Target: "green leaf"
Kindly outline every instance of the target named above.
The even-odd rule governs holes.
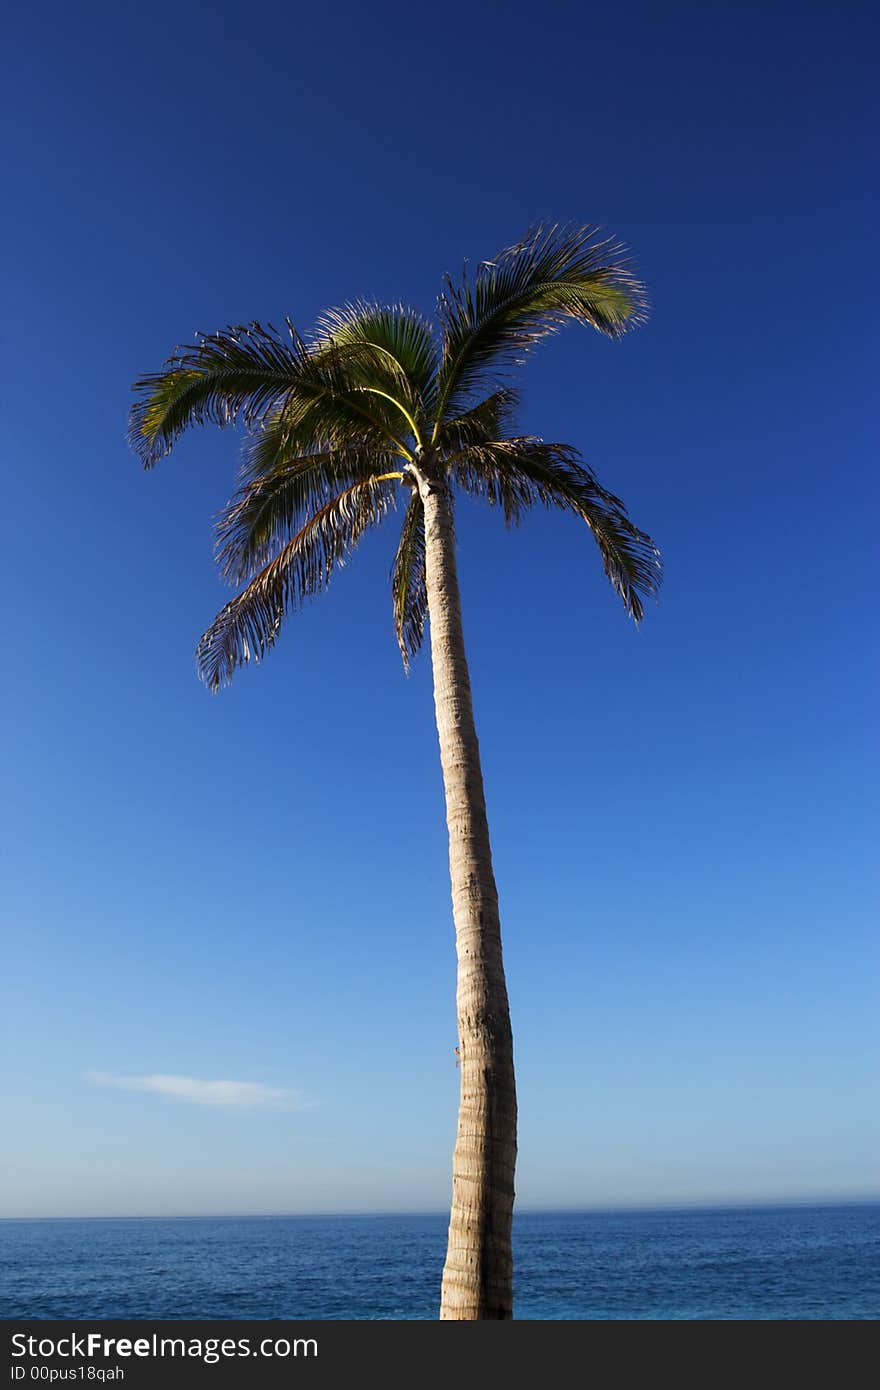
[[[412,403],[429,400],[439,361],[438,347],[432,328],[416,310],[401,304],[387,306],[359,301],[341,308],[329,310],[318,320],[315,344],[318,349],[327,345],[337,348],[365,346],[376,350],[361,360],[364,377],[374,384],[385,373],[390,387],[404,389]]]
[[[464,491],[502,507],[508,522],[518,522],[524,511],[537,503],[573,512],[588,525],[598,545],[606,575],[636,623],[644,616],[643,599],[657,594],[662,578],[661,554],[650,537],[632,523],[621,500],[603,488],[573,447],[526,436],[471,447],[450,460],[451,473]]]
[[[129,416],[129,443],[148,468],[152,466],[171,449],[178,438],[188,427],[211,422],[226,428],[242,414],[248,424],[287,396],[301,373],[308,352],[305,345],[292,329],[286,342],[273,331],[255,323],[248,326],[234,326],[212,335],[203,335],[197,344],[175,350],[161,372],[141,377],[133,387],[139,397]]]
[[[481,262],[472,284],[464,271],[459,285],[447,278],[447,289],[437,302],[444,338],[438,388],[438,422],[460,412],[471,393],[509,367],[521,363],[529,348],[569,320],[584,323],[613,338],[643,319],[646,313],[646,291],[631,271],[624,247],[610,239],[601,239],[595,227],[538,227],[519,244],[504,250],[492,261]]]
[[[348,487],[319,510],[235,598],[222,609],[199,642],[196,655],[199,674],[213,692],[230,682],[238,666],[262,660],[277,638],[284,617],[326,587],[335,568],[342,565],[365,531],[380,522],[395,505],[394,484],[371,478]]]
[[[162,372],[141,378],[133,387],[139,398],[129,414],[129,441],[148,468],[169,452],[180,435],[190,426],[213,423],[225,428],[241,417],[248,428],[279,415],[300,440],[301,452],[374,443],[386,447],[393,443],[406,458],[411,454],[400,437],[406,426],[397,413],[392,419],[380,398],[366,395],[357,379],[356,358],[369,350],[361,348],[311,350],[289,323],[287,340],[274,330],[255,323],[203,337],[198,344],[176,351]]]
[[[420,649],[427,617],[427,589],[426,585],[424,509],[418,489],[414,486],[405,514],[398,550],[391,573],[393,610],[395,630],[405,669],[409,671],[410,661]]]
[[[215,552],[223,576],[235,583],[242,583],[254,575],[290,537],[343,488],[376,474],[394,469],[394,455],[373,449],[330,450],[296,457],[290,455],[283,421],[277,420],[250,440],[245,474],[247,479],[217,518]]]
[[[520,393],[512,388],[501,388],[466,412],[443,423],[438,432],[437,447],[445,452],[459,451],[471,444],[490,442],[503,437],[508,431],[520,400]]]

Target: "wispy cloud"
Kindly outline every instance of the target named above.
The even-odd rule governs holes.
[[[101,1071],[87,1071],[86,1078],[95,1085],[124,1090],[155,1093],[194,1104],[228,1108],[305,1108],[308,1103],[303,1101],[297,1091],[267,1086],[261,1083],[226,1080],[204,1080],[180,1075],[158,1074],[143,1076],[121,1076]]]

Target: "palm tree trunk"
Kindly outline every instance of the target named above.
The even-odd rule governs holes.
[[[453,1161],[453,1191],[440,1319],[508,1319],[512,1317],[512,1268],[511,1235],[516,1149],[516,1105],[511,1026],[502,957],[497,891],[493,874],[483,783],[463,637],[451,494],[442,477],[423,456],[413,468],[425,510],[426,574],[436,715],[446,802],[452,894],[458,964],[457,1001],[461,1090],[457,1140]]]

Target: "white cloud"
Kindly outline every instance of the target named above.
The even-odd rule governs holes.
[[[226,1080],[205,1080],[179,1075],[157,1074],[138,1077],[120,1076],[100,1071],[89,1071],[84,1075],[95,1085],[119,1089],[154,1093],[201,1105],[230,1108],[303,1108],[305,1104],[297,1091],[267,1086],[261,1083]]]

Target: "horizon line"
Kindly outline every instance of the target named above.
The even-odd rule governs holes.
[[[880,1191],[872,1195],[775,1198],[728,1198],[721,1200],[706,1200],[609,1204],[593,1206],[524,1206],[514,1209],[514,1219],[519,1215],[607,1215],[636,1213],[753,1210],[880,1205]],[[449,1208],[389,1209],[316,1211],[288,1211],[177,1213],[123,1213],[94,1215],[0,1215],[0,1221],[152,1221],[332,1219],[449,1216]]]

